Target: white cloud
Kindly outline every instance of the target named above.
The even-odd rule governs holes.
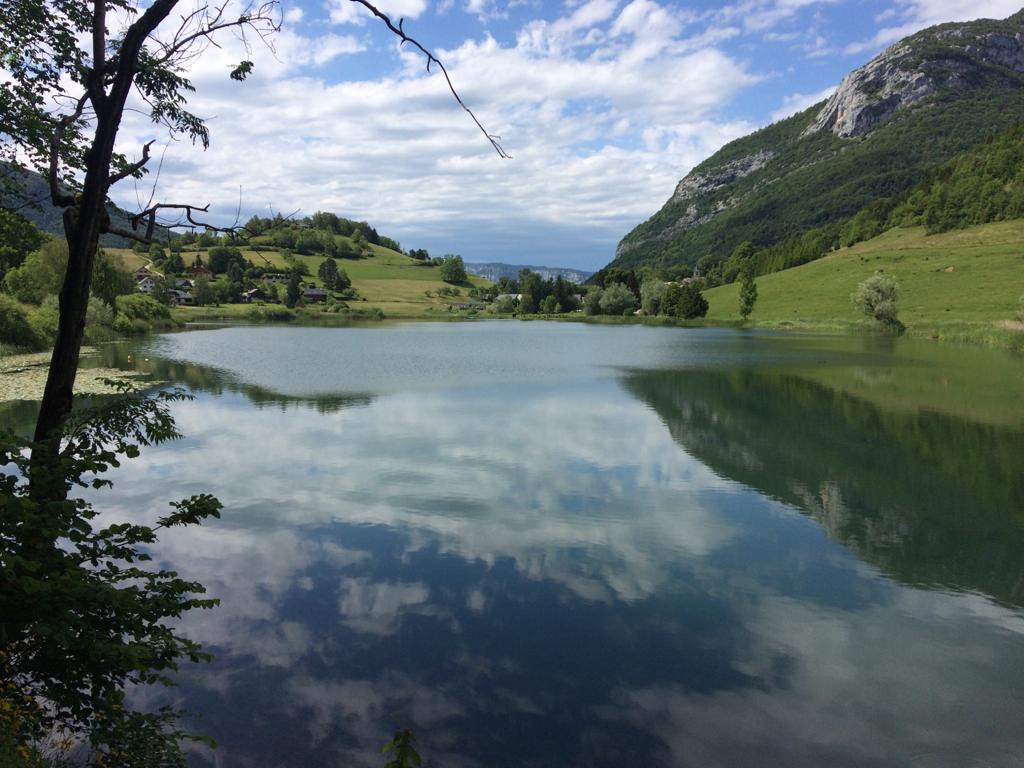
[[[292,69],[304,67],[320,67],[343,55],[358,53],[366,50],[366,45],[354,36],[331,34],[313,38],[306,38],[282,32],[276,43],[277,52],[284,62]]]
[[[508,18],[508,11],[500,8],[496,0],[466,0],[464,8],[467,13],[476,16],[481,22],[485,23]],[[510,2],[507,7],[512,7],[514,2]]]
[[[327,0],[330,22],[337,24],[348,24],[363,25],[373,17],[369,10],[360,4],[351,0]],[[396,23],[399,18],[415,19],[424,13],[427,7],[427,0],[382,0],[374,4],[379,10],[395,19]]]
[[[738,21],[749,31],[766,32],[783,22],[792,18],[806,8],[821,5],[831,5],[839,0],[742,0],[736,4],[722,8],[717,13],[721,18]]]
[[[190,99],[198,113],[211,119],[212,148],[201,157],[173,146],[160,180],[163,196],[204,202],[227,217],[237,208],[239,185],[243,188],[243,214],[265,211],[270,202],[280,211],[328,209],[370,222],[408,246],[438,242],[474,261],[492,256],[484,246],[544,226],[587,233],[577,240],[602,244],[589,263],[608,261],[613,241],[660,206],[682,174],[721,145],[755,127],[750,121],[721,119],[720,111],[762,77],[714,45],[739,33],[735,27],[718,26],[689,35],[693,17],[649,0],[634,0],[623,7],[615,0],[588,0],[554,21],[523,24],[512,43],[485,36],[439,52],[463,98],[490,132],[499,134],[514,160],[501,162],[466,114],[456,106],[436,69],[429,75],[413,51],[400,53],[398,69],[382,76],[337,81],[327,69],[338,57],[366,50],[366,41],[346,34],[305,37],[289,30],[278,37],[276,57],[257,48],[255,72],[243,86],[229,81],[225,74],[242,56],[230,46],[206,52],[193,75],[199,91]],[[128,154],[154,135],[154,127],[141,115],[129,115],[121,133],[122,145]],[[419,0],[386,9],[412,17],[427,6]],[[358,7],[349,0],[331,5],[333,15]],[[130,188],[118,201],[133,205]],[[380,53],[377,66],[390,59]]]
[[[868,51],[876,51],[923,28],[942,23],[974,20],[981,18],[991,18],[1002,19],[1022,9],[1019,0],[898,0],[893,6],[879,15],[878,21],[899,20],[896,24],[881,28],[872,38],[848,45],[844,51],[850,55]]]
[[[770,118],[771,122],[776,122],[806,109],[830,97],[836,91],[834,86],[815,93],[807,94],[797,93],[786,96],[778,109],[771,113]]]
[[[592,45],[603,39],[603,32],[595,28],[610,19],[618,6],[618,0],[590,0],[577,8],[571,15],[550,22],[538,20],[527,23],[517,34],[517,45],[520,50],[540,53],[555,54],[567,49],[583,45]]]

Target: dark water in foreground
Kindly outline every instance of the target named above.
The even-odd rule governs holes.
[[[141,348],[111,347],[109,358],[193,387],[197,398],[174,409],[185,440],[145,452],[115,475],[115,488],[96,498],[115,515],[151,519],[182,495],[213,491],[227,506],[222,521],[164,537],[159,559],[207,585],[222,607],[187,619],[188,633],[217,655],[214,664],[186,669],[174,697],[221,747],[194,754],[195,766],[379,766],[390,731],[410,726],[429,766],[1024,766],[1024,366],[998,355],[874,339],[805,339],[718,331],[512,323],[361,329],[234,328],[161,336]]]

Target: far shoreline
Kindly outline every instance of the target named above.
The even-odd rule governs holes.
[[[260,318],[252,313],[218,307],[190,308],[172,309],[172,316],[181,323],[192,324],[215,323],[229,325],[304,325],[330,327],[360,326],[396,322],[453,322],[503,320],[569,322],[603,325],[641,325],[657,327],[696,328],[717,328],[739,330],[760,330],[827,335],[893,336],[892,332],[871,321],[759,320],[755,317],[745,321],[708,321],[704,319],[683,320],[664,316],[637,316],[588,315],[578,312],[554,315],[536,314],[496,314],[488,312],[457,311],[401,314],[376,313],[374,307],[350,313],[329,313],[300,308],[289,318],[277,317]],[[948,322],[944,323],[921,323],[908,326],[903,336],[942,343],[1003,351],[1024,356],[1024,326],[970,322]]]

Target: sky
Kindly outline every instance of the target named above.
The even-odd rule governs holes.
[[[427,71],[422,55],[405,46],[362,6],[350,0],[282,0],[283,25],[269,47],[255,41],[249,54],[228,34],[190,63],[190,108],[208,122],[212,143],[207,151],[151,122],[139,103],[125,115],[117,148],[137,158],[145,141],[155,140],[151,174],[141,182],[124,182],[113,191],[115,201],[131,210],[151,199],[210,205],[210,220],[224,226],[254,214],[308,215],[320,210],[367,222],[406,248],[427,248],[432,255],[458,253],[468,262],[494,261],[596,270],[612,260],[618,240],[660,208],[686,173],[722,145],[824,99],[848,73],[903,36],[936,23],[984,17],[1003,18],[1018,10],[1022,0],[741,0],[729,3],[641,0],[383,0],[377,5],[443,61],[460,96],[512,157],[503,160],[452,97],[438,68]],[[253,74],[241,84],[227,75],[243,57],[254,61]]]

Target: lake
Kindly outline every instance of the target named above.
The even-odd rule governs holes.
[[[172,694],[146,694],[189,710],[189,724],[221,745],[192,752],[194,766],[382,766],[381,747],[396,729],[412,728],[427,766],[1024,766],[1024,363],[996,353],[888,338],[812,337],[753,332],[496,321],[350,328],[230,327],[171,334],[103,348],[103,362],[187,386],[196,398],[173,407],[184,440],[149,450],[111,475],[116,486],[95,496],[110,517],[152,520],[180,497],[211,491],[226,505],[222,520],[163,536],[156,560],[206,584],[222,606],[186,618],[186,633],[215,654],[214,663],[184,669]]]

